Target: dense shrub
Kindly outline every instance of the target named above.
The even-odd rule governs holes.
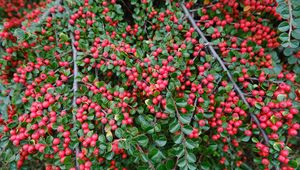
[[[271,0],[239,0],[199,1],[195,0],[182,3],[174,0],[161,1],[157,0],[84,0],[62,0],[37,2],[21,0],[0,2],[0,15],[3,20],[0,34],[1,40],[0,59],[1,117],[0,164],[3,169],[158,169],[279,169],[287,170],[299,168],[299,123],[300,72],[299,29],[300,3],[296,0],[279,1]]]

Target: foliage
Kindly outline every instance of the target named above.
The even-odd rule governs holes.
[[[299,1],[277,1],[272,0],[256,1],[243,0],[191,1],[184,3],[209,43],[202,38],[187,18],[179,2],[170,0],[163,1],[133,0],[129,1],[79,0],[60,0],[21,5],[25,1],[20,1],[13,5],[0,4],[7,12],[0,15],[3,19],[0,35],[1,39],[0,60],[1,116],[0,164],[4,169],[29,168],[33,165],[53,169],[178,169],[269,169],[273,168],[290,169],[299,169],[299,103],[300,90],[299,85]],[[221,63],[225,65],[238,87],[229,79]],[[211,49],[215,49],[221,59],[220,63]],[[243,101],[237,89],[247,98]],[[262,132],[266,133],[268,140],[262,137]],[[259,124],[252,120],[258,118]]]

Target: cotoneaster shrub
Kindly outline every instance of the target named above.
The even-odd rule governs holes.
[[[1,40],[0,59],[1,117],[0,164],[3,169],[149,169],[167,170],[172,169],[280,169],[287,170],[299,168],[299,80],[299,21],[299,2],[266,0],[260,1],[251,0],[187,1],[182,4],[190,13],[209,42],[201,38],[185,14],[180,2],[173,0],[160,1],[156,0],[108,0],[64,0],[33,2],[14,0],[0,3],[2,23],[0,36]],[[221,60],[232,76],[235,83],[230,80],[210,47],[216,50]],[[237,87],[245,97],[243,101]],[[251,114],[256,117],[259,123],[255,122]]]

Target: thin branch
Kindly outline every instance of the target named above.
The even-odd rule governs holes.
[[[177,107],[176,102],[173,97],[170,91],[169,90],[169,89],[166,90],[170,93],[172,101],[173,101],[173,104],[176,112],[176,116],[179,122],[181,134],[183,137],[182,141],[183,140],[182,144],[183,142],[184,152],[184,157],[186,161],[187,159],[188,151],[186,145],[186,141],[185,134],[183,132],[184,126],[180,120],[180,114]]]
[[[177,157],[174,167],[172,170],[176,170],[178,163],[179,158]]]
[[[73,104],[72,102],[73,109],[76,108],[77,108],[76,99],[76,95],[78,88],[78,84],[77,80],[78,74],[77,57],[77,50],[75,46],[74,47],[74,43],[75,41],[74,36],[71,30],[70,31],[70,35],[72,48],[73,56],[73,73],[74,78],[73,83]],[[76,169],[78,170],[79,168],[79,164],[77,159],[78,157],[79,152],[79,148],[77,145],[75,149],[76,155],[75,154]],[[73,112],[73,122],[75,125],[76,119],[76,112]],[[71,27],[69,24],[69,28]]]
[[[269,80],[264,80],[264,82],[268,82],[277,84],[284,83],[283,81]],[[247,78],[247,79],[256,81],[260,81],[259,80],[258,78],[254,78],[250,77],[252,78]]]
[[[193,113],[192,118],[193,119],[196,113],[198,101],[198,98],[196,96],[194,103],[194,107],[195,109]]]
[[[155,168],[151,161],[147,158],[147,162],[151,170],[155,170]],[[144,155],[146,155],[142,148],[137,144],[138,145],[136,145],[139,151]]]
[[[293,20],[292,7],[291,0],[287,0],[289,11],[289,30],[288,37],[288,41],[289,43],[291,39],[292,27]]]
[[[195,8],[197,9],[191,9],[188,11],[192,12],[195,12],[199,10],[199,8]]]
[[[57,47],[59,45],[59,41],[58,36],[56,29],[54,29],[55,38],[56,44]],[[53,17],[54,17],[53,13],[52,16]]]
[[[183,3],[179,3],[182,8],[185,14],[188,18],[192,25],[198,33],[203,40],[207,45],[212,55],[219,63],[224,71],[226,72],[229,79],[232,83],[235,90],[239,95],[242,100],[249,109],[251,107],[249,103],[247,101],[243,93],[239,87],[234,80],[231,74],[227,68],[224,63],[215,50],[210,44],[206,37],[205,37],[203,33],[196,24],[194,20],[191,16],[188,10]],[[269,138],[264,130],[261,128],[260,123],[260,122],[254,113],[249,113],[250,117],[251,117],[258,127],[263,137],[266,144],[267,145],[269,146]]]
[[[126,2],[123,1],[125,0],[121,0],[122,2],[130,13],[133,14],[133,13],[129,7],[127,6]]]

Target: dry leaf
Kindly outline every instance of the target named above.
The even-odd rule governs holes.
[[[204,0],[204,5],[208,5],[210,2],[210,0]]]
[[[252,8],[249,6],[245,6],[243,10],[244,11],[246,12],[250,10]]]

